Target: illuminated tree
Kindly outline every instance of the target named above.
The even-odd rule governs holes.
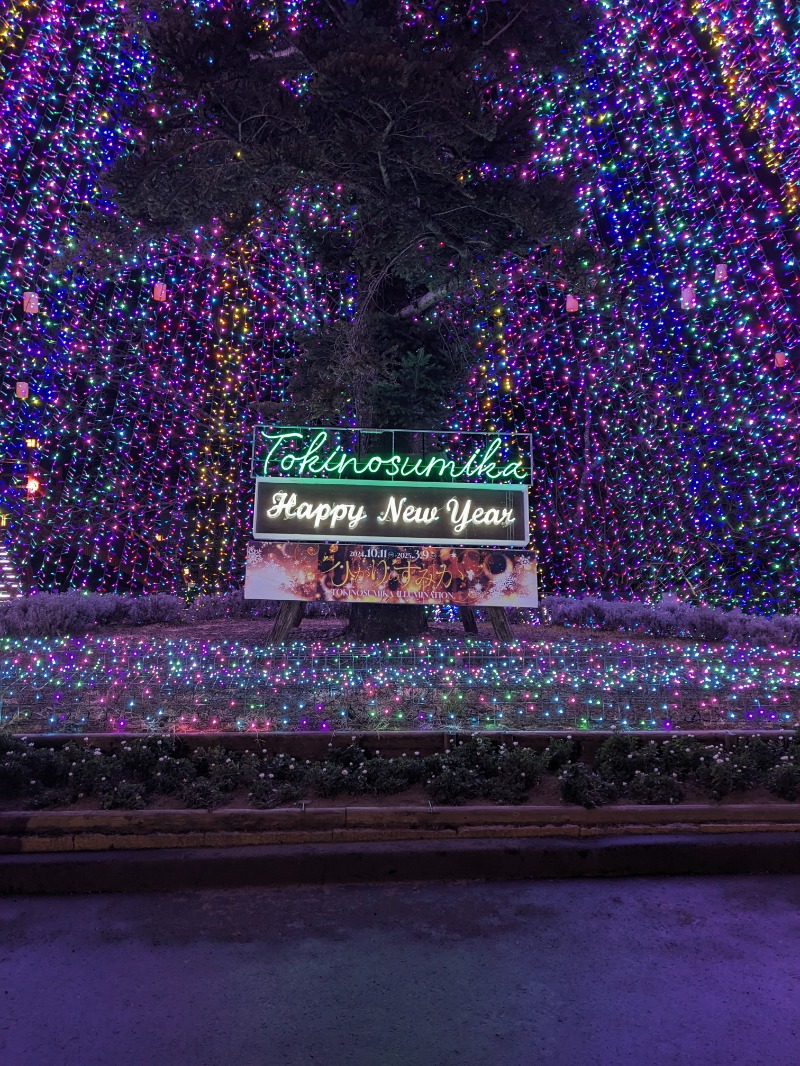
[[[198,13],[192,4],[148,3],[141,26],[156,64],[152,90],[130,121],[140,132],[136,147],[109,175],[123,212],[149,234],[183,233],[220,224],[227,233],[244,233],[263,214],[297,213],[305,241],[323,273],[350,279],[354,296],[348,312],[302,339],[289,410],[291,420],[346,419],[362,426],[416,427],[439,418],[473,357],[430,311],[455,292],[474,287],[476,277],[498,272],[501,263],[545,256],[554,241],[568,242],[577,225],[574,190],[568,181],[545,173],[535,160],[531,137],[537,76],[570,59],[585,25],[566,3],[539,5],[526,0],[472,3],[313,2],[268,13],[242,2]],[[394,609],[392,625],[421,626],[422,610]],[[362,613],[374,633],[374,607],[353,611],[354,626]],[[332,198],[325,216],[308,208],[320,199]]]

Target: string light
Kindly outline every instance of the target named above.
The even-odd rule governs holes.
[[[602,1],[597,32],[584,55],[588,80],[583,92],[542,106],[539,134],[557,168],[582,157],[589,173],[580,194],[588,232],[606,248],[614,280],[612,300],[589,288],[578,314],[565,315],[564,295],[529,271],[509,268],[499,296],[505,325],[473,304],[463,312],[474,324],[479,354],[461,424],[474,428],[530,428],[538,477],[534,527],[548,589],[570,594],[654,597],[667,592],[690,600],[766,611],[797,611],[798,505],[798,304],[796,184],[799,159],[797,136],[798,44],[769,0],[698,0],[689,11],[679,2]]]
[[[377,729],[705,729],[796,728],[800,723],[800,652],[781,647],[713,646],[614,638],[519,640],[507,645],[477,638],[458,644],[429,638],[383,645],[303,643],[267,648],[231,641],[198,641],[187,638],[64,637],[0,640],[0,726],[19,732],[147,731]]]
[[[509,81],[494,106],[534,99],[531,176],[545,168],[566,174],[577,159],[586,168],[579,195],[587,235],[607,250],[612,286],[587,264],[585,291],[552,283],[564,253],[558,249],[475,280],[475,290],[433,313],[468,328],[476,355],[473,377],[451,426],[533,432],[536,475],[533,528],[548,592],[680,597],[768,612],[798,609],[797,559],[800,555],[797,378],[798,346],[798,39],[786,23],[799,17],[769,0],[599,1],[597,30],[581,58],[585,84],[576,92],[565,79],[538,80],[509,64]],[[292,201],[282,219],[264,218],[235,242],[220,227],[184,242],[149,245],[99,279],[76,268],[59,272],[52,256],[73,240],[75,206],[89,203],[97,218],[109,213],[99,176],[129,136],[119,106],[147,82],[148,58],[109,0],[8,1],[0,28],[0,239],[1,339],[8,369],[0,401],[0,438],[11,481],[2,487],[10,549],[41,588],[91,587],[112,591],[181,591],[241,586],[250,512],[249,431],[261,405],[288,398],[296,333],[351,311],[355,296],[349,279],[323,277],[302,242],[300,222],[347,229],[334,189]],[[426,19],[430,4],[409,5],[409,18]],[[39,441],[34,477],[27,440]],[[299,23],[304,5],[283,4]]]

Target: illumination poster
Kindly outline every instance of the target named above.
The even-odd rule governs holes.
[[[532,551],[501,549],[318,543],[252,541],[248,547],[244,596],[249,599],[406,604],[435,604],[477,607],[538,607],[538,582],[536,554]]]

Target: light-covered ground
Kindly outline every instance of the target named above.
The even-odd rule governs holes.
[[[794,729],[800,726],[800,651],[783,646],[725,645],[592,631],[521,627],[513,643],[505,646],[482,633],[478,640],[436,631],[421,639],[364,645],[337,639],[326,620],[309,620],[293,642],[276,646],[268,641],[269,620],[222,620],[197,625],[128,627],[109,634],[98,630],[84,636],[0,638],[0,728],[23,734],[162,731],[254,732],[426,730],[609,730]]]
[[[773,876],[494,884],[373,886],[220,891],[145,896],[0,899],[0,1062],[22,1066],[305,1066],[687,1066],[797,1066],[800,1054],[800,878]]]

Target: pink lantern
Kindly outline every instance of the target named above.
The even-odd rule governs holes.
[[[685,285],[681,290],[681,308],[684,310],[690,310],[696,308],[697,304],[695,288],[693,284]]]
[[[785,353],[780,352],[775,354],[774,360],[774,364],[776,368],[781,368],[785,366],[787,362],[787,357]]]
[[[728,268],[726,263],[720,263],[715,266],[715,271],[714,275],[715,281],[720,282],[727,280],[728,274]]]
[[[155,282],[153,289],[153,298],[158,302],[165,302],[167,298],[167,288],[165,282]]]
[[[579,309],[579,301],[574,295],[568,294],[566,297],[566,313],[576,313]]]
[[[29,395],[29,384],[25,381],[16,381],[15,393],[16,397],[22,399],[27,399]]]
[[[30,291],[23,293],[23,309],[26,314],[34,314],[39,312],[39,298],[38,293]]]

